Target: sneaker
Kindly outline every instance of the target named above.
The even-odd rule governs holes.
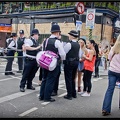
[[[90,96],[90,93],[84,92],[86,93],[84,93],[81,95],[82,97],[86,96]]]

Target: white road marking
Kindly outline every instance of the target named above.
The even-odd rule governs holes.
[[[45,105],[46,105],[50,103],[51,102],[44,102],[40,104]]]
[[[66,92],[62,94],[57,97],[62,97],[68,93]]]
[[[33,107],[35,108],[31,108],[31,109],[24,112],[18,115],[22,117],[38,109],[37,107]]]
[[[6,102],[7,101],[12,100],[16,98],[20,97],[33,93],[37,91],[39,91],[40,88],[38,87],[36,87],[36,90],[27,90],[24,92],[20,92],[16,93],[6,96],[0,98],[0,103]]]
[[[12,79],[13,81],[13,78],[21,79],[22,78],[18,78],[22,76],[14,77],[11,75],[9,76],[12,78],[9,78],[1,79],[0,82],[2,81],[6,81]]]

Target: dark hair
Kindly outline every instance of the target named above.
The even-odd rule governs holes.
[[[93,40],[89,40],[92,45],[93,43],[93,47],[95,45],[95,41]]]
[[[96,44],[94,40],[89,40],[92,45],[93,43],[94,48],[96,52],[96,57],[98,57],[99,51],[99,49],[97,43]]]

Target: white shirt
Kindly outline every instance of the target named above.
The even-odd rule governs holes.
[[[23,45],[31,47],[34,43],[33,42],[31,39],[25,39],[24,43],[26,43]],[[31,58],[35,58],[37,57],[26,54],[26,52],[24,52],[24,56],[31,57]],[[33,39],[34,39],[34,38],[33,37]],[[36,41],[37,41],[37,40],[36,39]]]
[[[65,44],[64,49],[66,54],[70,51],[71,47],[71,43],[69,42]],[[81,58],[80,52],[80,48],[79,51],[79,58]],[[72,42],[78,42],[76,40],[72,40]]]
[[[11,42],[8,46],[8,48],[15,50],[17,50],[17,40],[15,40],[11,41]],[[15,46],[16,45],[16,47],[12,47]]]
[[[55,47],[58,48],[58,52],[61,58],[61,60],[65,60],[66,56],[66,54],[63,47],[63,42],[60,42],[60,40],[56,40],[55,43]],[[54,35],[52,35],[48,38],[55,38],[57,36]]]

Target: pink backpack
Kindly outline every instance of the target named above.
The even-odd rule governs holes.
[[[56,68],[58,55],[55,53],[51,51],[47,50],[48,51],[42,51],[38,52],[37,56],[36,57],[37,62],[39,66],[50,71],[52,71]],[[46,45],[47,45],[48,40],[47,38]]]

